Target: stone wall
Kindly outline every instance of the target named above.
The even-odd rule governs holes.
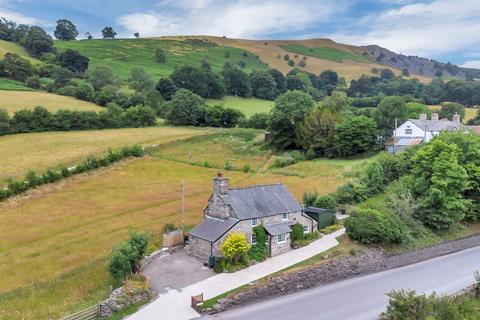
[[[217,312],[266,299],[294,293],[299,291],[358,276],[400,267],[411,264],[416,263],[476,246],[480,246],[480,234],[462,239],[437,245],[427,248],[399,255],[389,256],[385,255],[380,249],[369,249],[356,254],[328,260],[323,263],[295,271],[275,275],[270,277],[260,285],[254,285],[253,287],[243,290],[229,298],[219,300],[218,304],[213,307]]]
[[[130,306],[130,305],[137,304],[141,302],[147,302],[150,298],[150,293],[148,289],[143,287],[137,287],[128,283],[112,292],[109,298],[99,303],[100,317],[108,317],[112,315],[116,312],[120,311]]]
[[[189,236],[189,241],[188,245],[185,246],[185,249],[188,254],[193,256],[203,261],[207,262],[208,258],[211,254],[211,243],[208,241],[197,237],[191,236]]]

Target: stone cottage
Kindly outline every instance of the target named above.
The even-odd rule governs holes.
[[[209,256],[221,257],[220,246],[230,233],[235,231],[244,233],[251,244],[256,244],[253,228],[259,225],[263,225],[267,234],[267,247],[271,256],[281,254],[291,250],[291,242],[290,238],[291,226],[297,223],[302,224],[305,234],[317,230],[317,222],[303,212],[303,208],[283,184],[261,185],[242,188],[229,188],[229,181],[220,172],[213,182],[213,192],[204,211],[205,220],[189,232],[189,243],[186,248],[187,252],[207,262]]]

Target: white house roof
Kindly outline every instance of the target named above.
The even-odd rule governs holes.
[[[425,131],[435,132],[448,131],[454,131],[459,130],[464,128],[464,126],[460,123],[459,123],[445,119],[437,120],[438,121],[432,120],[424,120],[414,119],[410,119],[408,120],[414,123],[414,124],[420,128]]]

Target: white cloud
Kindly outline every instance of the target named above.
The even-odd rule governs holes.
[[[199,0],[195,1],[177,1],[176,6],[184,9],[180,14],[171,15],[161,14],[162,10],[135,13],[122,16],[117,19],[118,23],[131,33],[138,32],[144,36],[190,34],[225,35],[229,37],[242,38],[253,38],[266,37],[272,34],[283,32],[295,32],[304,30],[318,21],[327,22],[336,10],[345,6],[338,5],[338,0],[334,6],[333,0],[323,1],[319,4],[304,0],[294,2],[285,0],[255,1],[251,0],[224,2],[209,0]],[[185,8],[185,3],[191,4]],[[161,3],[165,5],[166,1]]]
[[[468,61],[462,64],[461,66],[467,68],[476,68],[480,69],[480,60],[471,60],[473,61]]]
[[[404,5],[397,9],[390,10],[366,17],[359,21],[357,27],[363,31],[362,33],[340,32],[333,35],[334,39],[344,42],[359,44],[377,44],[394,51],[407,54],[430,55],[437,55],[462,50],[480,45],[480,4],[480,0],[454,0],[435,0],[429,3],[417,3]]]
[[[19,24],[38,25],[43,23],[38,19],[33,17],[27,16],[10,9],[0,7],[0,17],[3,17],[9,20],[15,21],[18,25]]]

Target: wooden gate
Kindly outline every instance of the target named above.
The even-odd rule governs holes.
[[[99,314],[99,306],[97,305],[77,312],[66,316],[60,319],[61,320],[94,320],[98,318]]]

